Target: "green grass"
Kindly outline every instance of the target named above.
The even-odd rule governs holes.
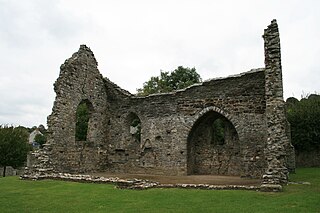
[[[267,193],[251,191],[232,191],[230,190],[218,191],[175,189],[153,189],[140,191],[115,189],[113,185],[68,182],[48,180],[38,181],[27,181],[19,180],[18,177],[10,177],[0,178],[0,212],[95,212],[201,212],[291,212],[320,212],[320,168],[299,168],[296,174],[290,175],[290,181],[306,181],[312,183],[309,185],[290,185],[284,187],[284,192],[278,193]]]

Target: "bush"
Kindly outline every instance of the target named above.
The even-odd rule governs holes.
[[[287,106],[287,118],[291,126],[291,131],[292,143],[295,147],[296,151],[300,152],[303,151],[309,151],[315,149],[320,149],[320,95],[313,94],[303,98],[299,101],[294,98],[288,98],[286,102]]]
[[[28,151],[30,150],[30,148],[28,144],[28,137],[29,135],[27,131],[22,128],[17,127],[17,128],[5,126],[0,126],[0,166],[3,166],[4,168],[3,172],[3,176],[5,176],[6,168],[7,166],[11,166],[14,168],[16,168],[23,165],[26,160]]]

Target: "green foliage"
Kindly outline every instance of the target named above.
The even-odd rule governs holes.
[[[27,129],[29,129],[29,133],[30,133],[37,129],[37,126],[33,126],[33,127]]]
[[[34,139],[35,143],[36,141],[42,148],[43,144],[47,143],[46,142],[46,136],[41,134],[37,134]]]
[[[76,136],[76,141],[86,141],[87,139],[88,124],[90,116],[89,115],[89,108],[87,103],[85,102],[81,102],[78,107],[76,113],[76,133],[75,138]]]
[[[135,117],[131,123],[131,126],[137,128],[137,131],[133,134],[135,135],[133,135],[136,140],[136,141],[140,142],[141,140],[141,122],[139,118],[137,116],[136,119]]]
[[[320,149],[320,95],[313,94],[309,96],[304,98],[299,101],[294,98],[288,98],[286,102],[287,106],[287,118],[290,124],[291,128],[291,133],[292,143],[295,147],[297,151],[308,151],[314,149]]]
[[[135,190],[120,190],[115,188],[114,185],[104,184],[80,183],[48,180],[36,181],[22,181],[15,177],[0,178],[0,212],[89,212],[195,212],[286,212],[290,213],[301,212],[319,212],[320,206],[319,202],[320,186],[320,180],[319,178],[320,168],[298,168],[296,174],[290,175],[290,181],[306,181],[312,183],[309,185],[290,185],[284,186],[284,192],[276,193],[266,193],[253,191],[235,190],[227,190],[163,189]]]
[[[38,127],[39,131],[43,134],[46,135],[47,131],[45,127],[43,126],[45,125],[40,124]]]
[[[172,72],[170,72],[172,73],[160,71],[160,76],[155,77],[151,77],[150,81],[145,82],[142,89],[137,89],[137,95],[144,96],[151,94],[158,93],[163,93],[170,92],[176,90],[185,88],[193,84],[201,82],[201,78],[199,74],[197,73],[195,68],[185,68],[181,66],[180,66]]]
[[[29,135],[27,131],[22,128],[17,127],[17,128],[6,126],[0,126],[0,166],[4,167],[9,166],[13,166],[11,167],[16,168],[23,165],[26,160],[28,151],[29,151],[28,138]],[[5,176],[5,170],[4,168],[3,176]]]
[[[216,119],[213,123],[213,136],[214,144],[221,145],[223,145],[225,142],[225,138],[224,134],[225,128],[223,120],[218,118],[219,119]]]

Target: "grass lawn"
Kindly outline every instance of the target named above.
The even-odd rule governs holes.
[[[229,190],[219,191],[200,190],[190,189],[152,189],[140,191],[115,189],[113,185],[68,182],[48,180],[36,181],[27,181],[21,180],[17,177],[10,177],[0,178],[0,213],[11,212],[109,212],[206,212],[291,212],[320,212],[320,168],[298,168],[296,174],[290,175],[290,181],[306,181],[312,183],[309,185],[290,185],[284,187],[284,192],[278,193],[267,193],[251,191],[233,191]]]

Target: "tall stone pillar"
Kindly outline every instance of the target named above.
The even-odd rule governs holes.
[[[285,111],[285,103],[283,99],[282,67],[281,63],[280,40],[278,26],[276,20],[273,20],[264,32],[263,39],[264,37],[265,61],[265,92],[266,106],[267,138],[267,143],[264,151],[265,153],[267,164],[267,168],[263,177],[262,187],[276,185],[280,186],[288,181],[288,170],[286,165],[287,153],[286,149],[290,146],[290,139],[288,136],[288,128]]]

